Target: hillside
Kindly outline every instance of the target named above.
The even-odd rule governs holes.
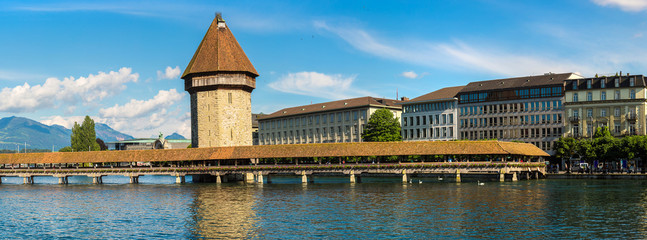
[[[22,150],[26,142],[27,148],[32,149],[36,148],[43,149],[52,149],[57,150],[63,147],[70,145],[71,130],[59,125],[48,126],[36,121],[26,118],[13,116],[0,119],[0,149],[8,149],[15,150],[18,144]],[[132,139],[133,137],[115,130],[104,124],[96,123],[95,128],[98,137],[107,142],[115,141],[119,138],[128,139]]]

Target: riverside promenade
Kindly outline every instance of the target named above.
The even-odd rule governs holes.
[[[530,144],[493,141],[448,141],[441,142],[343,143],[227,147],[187,149],[114,151],[58,153],[0,154],[0,177],[22,177],[25,184],[34,184],[34,176],[52,176],[58,178],[60,184],[68,184],[68,177],[82,175],[91,177],[96,184],[101,184],[103,176],[120,175],[129,177],[131,183],[138,183],[139,176],[148,175],[170,175],[176,177],[176,183],[184,183],[186,176],[192,176],[193,182],[225,182],[229,181],[270,182],[273,175],[293,175],[301,177],[303,183],[312,182],[312,176],[347,176],[350,182],[361,182],[361,176],[400,176],[403,182],[410,181],[410,176],[431,176],[461,182],[462,177],[479,175],[504,181],[516,181],[520,179],[537,179],[545,176],[546,168],[543,158],[549,155]]]

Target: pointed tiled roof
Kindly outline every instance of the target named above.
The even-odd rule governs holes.
[[[186,68],[182,76],[183,80],[188,75],[192,74],[216,72],[247,72],[255,76],[259,75],[254,67],[249,60],[241,47],[227,26],[222,18],[218,15],[213,21],[189,64]]]

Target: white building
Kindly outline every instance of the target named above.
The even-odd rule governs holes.
[[[288,144],[324,143],[345,142],[362,142],[361,136],[371,114],[379,109],[384,108],[391,110],[396,117],[400,118],[402,106],[398,104],[400,101],[389,99],[369,97],[363,97],[329,102],[282,109],[269,115],[258,116],[259,126],[259,145]]]
[[[450,140],[457,139],[458,135],[458,130],[457,126],[458,118],[457,107],[458,103],[456,95],[464,86],[448,87],[421,96],[402,103],[403,108],[402,119],[402,137],[404,141],[439,140]]]

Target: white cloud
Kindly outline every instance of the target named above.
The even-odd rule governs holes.
[[[91,74],[87,77],[80,77],[76,79],[73,77],[68,77],[61,80],[54,78],[48,78],[44,84],[31,86],[27,83],[23,85],[12,88],[3,88],[0,92],[0,111],[17,113],[22,112],[28,112],[44,108],[56,106],[61,102],[72,104],[80,102],[85,104],[100,100],[113,95],[125,89],[125,83],[130,82],[135,82],[139,79],[139,74],[133,73],[131,68],[123,67],[117,72],[111,71],[108,73],[100,72],[96,75]]]
[[[326,74],[315,72],[300,72],[296,73],[289,73],[281,77],[276,81],[269,84],[270,88],[283,92],[329,99],[339,99],[359,96],[376,95],[366,91],[360,90],[353,87],[352,84],[356,77],[355,75],[351,76],[343,76],[339,74],[328,75]]]
[[[642,11],[647,9],[647,0],[591,0],[596,4],[602,6],[608,6],[617,7],[623,10],[624,11],[633,12],[637,12]]]
[[[179,66],[174,67],[176,68],[172,68],[169,66],[167,66],[164,72],[163,72],[159,70],[157,72],[158,80],[165,79],[177,79],[180,75],[181,72]]]
[[[184,93],[178,93],[175,88],[168,91],[160,90],[154,98],[147,100],[139,100],[133,99],[128,103],[124,104],[123,106],[115,105],[109,108],[103,108],[99,110],[101,116],[108,118],[110,117],[125,118],[139,117],[157,110],[167,111],[165,109],[181,99],[184,95]]]
[[[388,59],[432,67],[449,68],[457,70],[467,69],[510,76],[520,76],[532,73],[538,74],[548,72],[570,72],[576,70],[586,72],[593,72],[593,68],[573,63],[566,60],[555,60],[551,58],[527,55],[499,50],[491,46],[482,46],[478,47],[459,41],[455,41],[451,43],[440,43],[425,41],[408,41],[404,39],[389,39],[381,37],[375,37],[362,29],[354,28],[332,27],[324,22],[314,22],[315,27],[333,33],[360,51]]]
[[[401,76],[402,76],[406,78],[413,79],[418,78],[418,74],[413,71],[406,71],[401,74]]]

